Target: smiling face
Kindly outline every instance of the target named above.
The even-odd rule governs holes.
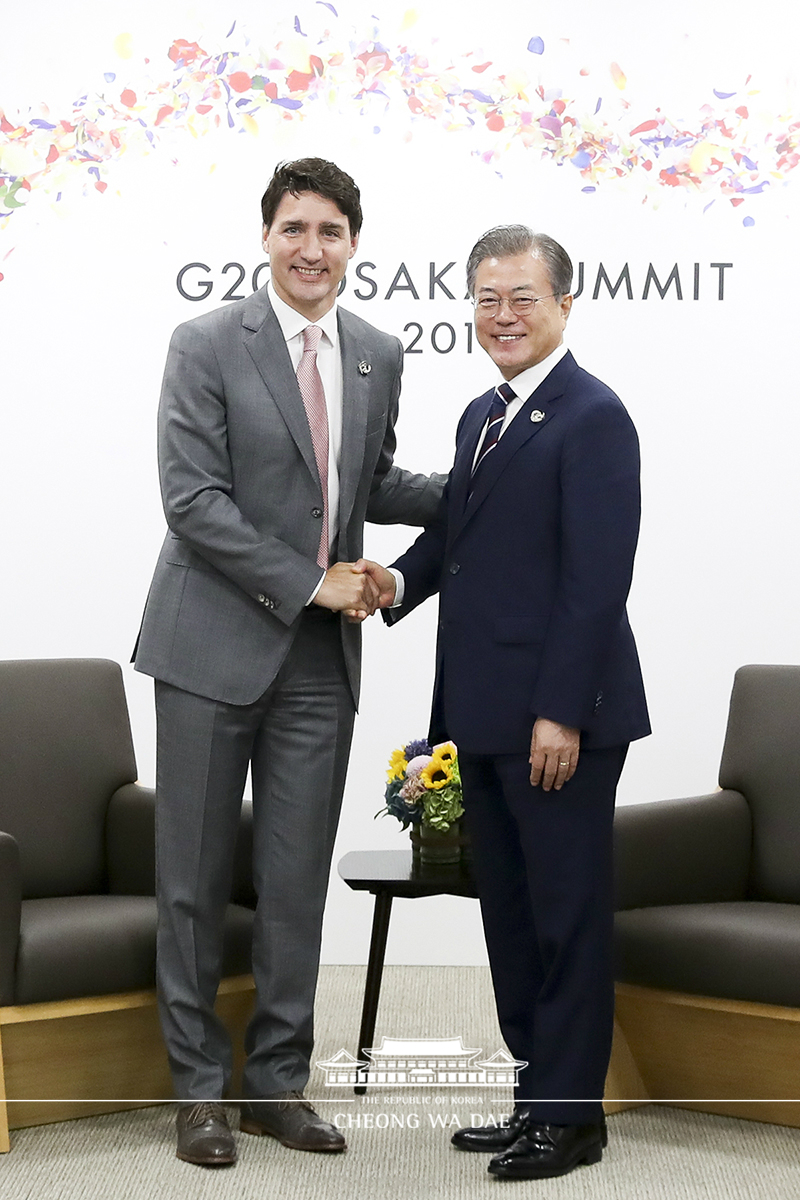
[[[271,282],[278,296],[299,313],[313,321],[324,315],[332,306],[349,260],[356,251],[358,236],[351,236],[349,220],[332,201],[312,192],[303,192],[296,196],[287,191],[282,198],[269,228],[264,227],[263,244],[270,260]]]
[[[477,306],[475,312],[476,335],[481,346],[486,350],[506,380],[510,380],[523,371],[542,361],[560,344],[572,304],[572,295],[565,295],[559,299],[551,295],[552,287],[545,263],[534,251],[503,258],[488,257],[479,263],[475,276],[474,293],[476,301],[483,297],[493,297],[503,302],[493,315],[488,315]],[[541,297],[530,312],[522,316],[512,312],[506,301],[520,296]]]

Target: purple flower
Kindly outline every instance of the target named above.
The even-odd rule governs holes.
[[[422,739],[412,741],[405,747],[403,752],[408,763],[414,758],[421,755],[429,755],[433,752],[428,740]]]

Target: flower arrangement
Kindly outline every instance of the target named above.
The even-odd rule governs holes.
[[[451,741],[431,747],[426,740],[416,740],[394,751],[390,757],[385,794],[386,806],[377,815],[390,814],[400,821],[404,830],[411,824],[418,825],[423,824],[444,833],[463,815],[462,790],[456,747]]]

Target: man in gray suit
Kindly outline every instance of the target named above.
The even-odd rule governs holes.
[[[364,520],[424,525],[437,508],[444,477],[411,475],[392,465],[403,351],[399,342],[336,305],[337,290],[358,242],[362,216],[357,186],[333,163],[311,158],[279,166],[262,198],[263,242],[271,267],[271,283],[253,295],[179,326],[170,344],[159,412],[159,467],[168,531],[150,590],[135,658],[136,668],[155,677],[157,722],[158,980],[162,1025],[178,1099],[178,1157],[203,1165],[235,1162],[236,1148],[220,1101],[230,1081],[232,1047],[212,1008],[221,972],[221,935],[245,779],[251,767],[254,809],[254,881],[258,897],[252,946],[257,1005],[247,1032],[241,1128],[299,1150],[343,1151],[345,1139],[301,1097],[308,1078],[323,909],[359,688],[360,620],[377,606],[377,589],[359,568]]]

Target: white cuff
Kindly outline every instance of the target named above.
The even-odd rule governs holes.
[[[386,568],[392,575],[396,582],[396,589],[395,598],[390,608],[396,608],[402,605],[404,597],[405,585],[403,576],[401,572],[391,567]]]
[[[319,581],[317,585],[309,598],[306,603],[305,607],[311,605],[318,593],[322,585],[326,578],[327,572],[323,572],[322,576]]]

